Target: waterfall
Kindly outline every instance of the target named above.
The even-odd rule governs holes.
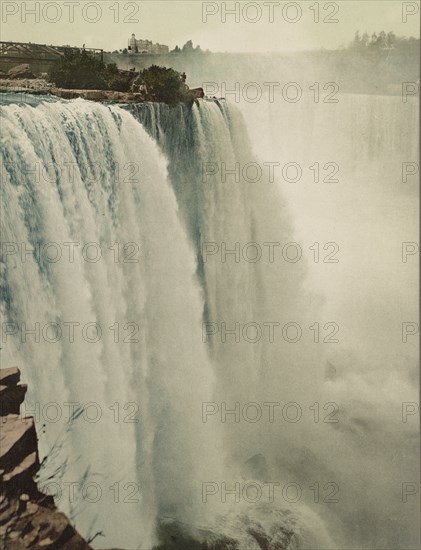
[[[204,320],[216,323],[218,334],[208,337],[216,375],[215,401],[232,409],[237,404],[262,403],[298,404],[303,415],[297,423],[285,421],[278,411],[278,422],[234,420],[233,414],[223,425],[226,447],[234,464],[253,465],[244,475],[298,483],[303,490],[302,499],[326,521],[336,548],[387,547],[417,547],[419,506],[402,507],[401,481],[417,478],[418,451],[417,422],[402,427],[402,402],[417,402],[417,341],[402,343],[400,321],[418,318],[410,289],[417,285],[417,262],[402,267],[402,242],[417,242],[417,192],[413,178],[403,182],[401,167],[417,158],[417,101],[403,105],[399,97],[344,95],[338,104],[315,105],[312,96],[304,96],[301,105],[263,101],[253,104],[200,103],[191,108],[166,109],[151,104],[129,107],[169,157],[169,172],[185,225],[197,252],[198,273],[205,295]],[[302,338],[294,343],[278,330],[276,342],[268,343],[268,333],[254,343],[242,336],[237,344],[232,334],[221,342],[221,322],[231,329],[251,323],[279,322],[281,328],[292,321],[302,329]],[[272,264],[267,253],[258,262],[246,261],[247,243],[258,243],[264,252],[263,243],[280,243]],[[280,248],[292,242],[298,243],[303,254],[297,263],[286,261]],[[314,483],[338,489],[338,502],[323,495],[315,506]],[[331,339],[326,332],[315,342],[314,326],[339,331]],[[294,181],[295,173],[282,171],[289,164],[299,165],[303,175]],[[209,254],[203,255],[203,242],[216,243],[219,252]],[[223,260],[223,242],[230,251],[240,242],[240,258],[228,253]],[[244,172],[243,167],[256,163],[262,171],[253,182],[256,172]],[[317,422],[312,412],[316,406],[324,411]],[[266,165],[277,163],[273,179]],[[385,275],[385,257],[389,266],[397,266]],[[320,170],[317,182],[314,170],[316,161]],[[220,410],[211,420],[221,420]],[[238,179],[235,172],[236,164],[241,168]],[[385,478],[398,480],[385,484]],[[322,253],[315,262],[316,250]],[[223,162],[227,173],[223,180]]]
[[[60,505],[65,507],[67,483],[78,482],[89,466],[90,498],[94,502],[98,485],[103,495],[96,503],[85,502],[75,521],[85,534],[96,515],[95,529],[104,531],[108,546],[151,548],[154,541],[154,523],[157,514],[175,514],[186,520],[201,500],[199,480],[214,477],[219,459],[217,438],[209,431],[202,433],[201,403],[210,399],[213,376],[201,335],[202,298],[195,277],[195,259],[177,217],[177,203],[167,180],[166,162],[155,143],[129,114],[117,108],[109,108],[81,101],[44,103],[36,107],[12,105],[2,109],[3,195],[2,229],[3,243],[17,243],[18,251],[2,258],[3,321],[14,334],[3,343],[3,365],[19,364],[30,389],[26,408],[34,410],[37,402],[41,407],[39,426],[45,425],[45,436],[41,438],[41,450],[47,455],[65,428],[69,417],[65,403],[92,404],[76,422],[58,460],[70,459],[59,489],[64,490]],[[44,415],[56,419],[58,406],[63,418],[58,423],[47,422]],[[22,336],[22,324],[40,334]],[[42,251],[22,256],[22,250]],[[75,243],[71,256],[69,243]],[[82,255],[83,246],[92,243]],[[74,323],[72,338],[69,323]]]
[[[415,346],[405,348],[374,322],[380,315],[392,324],[397,310],[411,319],[411,297],[399,285],[413,285],[414,272],[396,270],[384,283],[378,266],[372,282],[364,279],[380,256],[361,264],[360,248],[371,249],[364,235],[376,215],[375,245],[399,254],[401,240],[413,241],[414,216],[413,191],[395,185],[415,133],[412,119],[417,107],[411,103],[403,117],[392,98],[351,96],[327,112],[309,105],[299,110],[269,104],[237,106],[222,102],[197,101],[192,106],[147,104],[108,107],[79,100],[42,102],[37,106],[11,104],[2,108],[3,226],[2,277],[3,365],[19,364],[30,389],[27,402],[91,405],[75,421],[52,466],[69,459],[60,483],[86,479],[102,487],[103,497],[76,510],[75,523],[82,533],[103,530],[100,546],[150,549],[171,531],[165,521],[174,518],[197,538],[225,536],[226,547],[253,550],[270,543],[275,548],[410,548],[416,544],[416,507],[402,508],[399,481],[416,479],[416,434],[410,425],[403,431],[399,411],[403,401],[415,401]],[[274,483],[274,499],[221,498],[221,486]],[[40,419],[42,452],[47,456],[67,426],[65,414],[57,423]],[[312,182],[308,166],[339,160],[341,184]],[[307,179],[294,183],[283,181],[281,167],[295,161],[307,169]],[[324,243],[339,241],[339,263],[314,262],[316,251],[325,254]],[[217,487],[217,493],[203,501],[203,482]],[[358,206],[366,223],[356,228],[352,215]],[[64,496],[58,506],[72,514],[72,504]],[[337,233],[332,210],[345,218]],[[369,323],[360,327],[358,314],[367,310]],[[386,296],[397,295],[398,305],[385,306]],[[345,120],[346,131],[337,133],[337,120]],[[389,158],[391,149],[399,152],[396,164]],[[24,338],[22,324],[35,331]],[[88,420],[100,410],[103,415],[95,422]],[[355,300],[359,284],[366,290]]]

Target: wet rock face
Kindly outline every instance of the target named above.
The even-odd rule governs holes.
[[[190,89],[190,91],[192,94],[194,98],[204,98],[205,96],[203,88],[197,88],[193,89]]]
[[[160,542],[154,550],[242,550],[246,548],[250,550],[288,550],[296,547],[294,532],[286,527],[281,517],[275,518],[269,525],[257,518],[253,519],[248,515],[240,513],[231,513],[224,518],[220,518],[220,522],[210,527],[201,527],[185,524],[172,518],[164,518],[159,521],[157,533]],[[264,509],[260,511],[264,516],[269,517],[270,513],[269,509]]]
[[[19,413],[21,403],[23,402],[27,387],[20,384],[20,372],[18,368],[0,369],[0,539],[5,550],[19,550],[29,548],[39,550],[43,549],[54,550],[90,550],[90,546],[75,530],[65,515],[57,511],[53,498],[40,492],[33,478],[40,467],[34,418],[30,417],[21,417]]]
[[[27,78],[32,79],[36,78],[36,77],[32,72],[29,65],[27,64],[21,64],[11,68],[8,72],[8,78],[13,79]]]
[[[19,415],[20,406],[23,402],[27,390],[27,386],[18,384],[20,380],[20,371],[15,367],[0,370],[0,412],[1,416],[5,416],[9,414]]]
[[[159,521],[158,532],[158,536],[160,540],[157,550],[176,550],[182,548],[185,550],[240,550],[239,543],[235,539],[213,531],[209,529],[198,529],[169,518]]]

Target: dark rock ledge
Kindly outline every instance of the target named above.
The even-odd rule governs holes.
[[[126,92],[121,92],[109,90],[64,89],[56,87],[43,79],[29,79],[25,78],[12,80],[1,78],[0,74],[0,93],[16,93],[38,95],[47,95],[57,97],[63,99],[73,99],[80,98],[91,101],[117,103],[128,103],[155,102],[153,98],[140,93]],[[190,96],[192,101],[195,99],[204,98],[204,92],[202,88],[189,89]]]
[[[27,387],[20,384],[20,372],[17,367],[0,369],[0,540],[4,550],[42,549],[49,550],[91,550],[90,546],[76,531],[66,516],[57,510],[53,497],[40,492],[34,480],[34,476],[40,467],[34,417],[21,417],[19,413],[21,403],[23,402]]]

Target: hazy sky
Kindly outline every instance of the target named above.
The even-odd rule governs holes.
[[[205,2],[198,0],[118,0],[70,0],[12,1],[2,0],[2,40],[81,46],[102,48],[112,50],[126,47],[128,38],[134,32],[137,38],[146,38],[173,47],[177,44],[181,46],[189,39],[203,48],[215,51],[247,52],[258,51],[278,51],[320,48],[335,48],[350,41],[356,30],[372,32],[393,30],[398,35],[419,36],[419,2],[406,2],[391,0],[339,0],[335,2],[308,0],[294,2],[260,0],[256,2],[243,1]],[[224,7],[228,12],[236,9],[240,21],[235,21],[235,15],[224,14]]]

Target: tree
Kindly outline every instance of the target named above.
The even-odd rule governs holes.
[[[188,53],[193,51],[193,44],[191,40],[190,40],[186,42],[182,49],[182,51]]]
[[[104,67],[103,73],[107,88],[106,89],[123,92],[129,91],[133,80],[134,76],[121,71],[120,71],[115,63],[111,63]]]
[[[358,29],[355,33],[354,38],[352,43],[352,47],[356,49],[359,49],[361,45],[361,40],[360,35]]]
[[[364,32],[361,39],[361,45],[362,47],[366,47],[369,43],[369,36],[367,32]]]
[[[67,50],[61,64],[50,73],[49,79],[59,87],[69,89],[75,88],[123,91],[129,91],[133,76],[119,70],[115,63],[106,65],[99,59],[95,56],[85,51],[73,50]]]
[[[72,88],[95,89],[106,89],[106,81],[104,73],[105,66],[102,61],[85,51],[80,51],[66,50],[62,63],[51,71],[50,75],[50,79],[59,87],[71,89]]]
[[[386,40],[386,34],[383,30],[379,33],[378,42],[378,46],[383,49],[386,48],[387,45]]]
[[[169,104],[175,104],[182,102],[189,101],[191,98],[182,76],[180,73],[171,68],[162,67],[153,64],[152,66],[141,71],[134,84],[146,88],[148,97],[155,101],[163,102]]]
[[[396,39],[396,35],[392,32],[394,31],[389,31],[386,38],[387,47],[391,49],[395,47],[394,46]]]

